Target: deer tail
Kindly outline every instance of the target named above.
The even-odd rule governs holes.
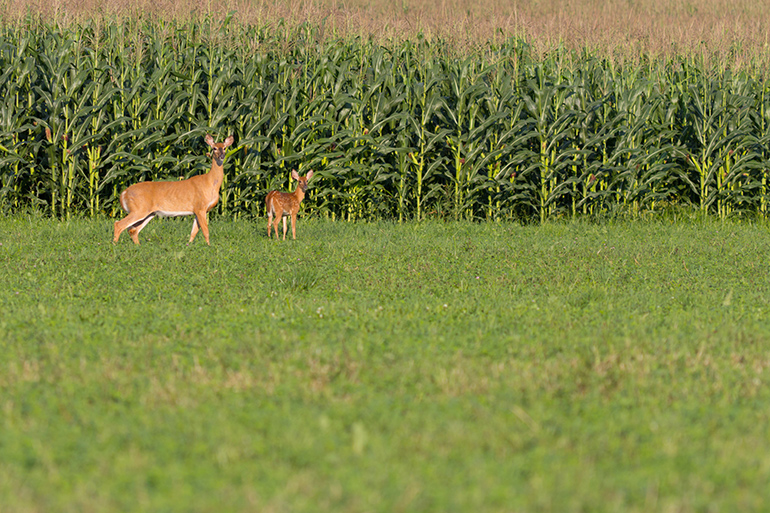
[[[125,197],[127,192],[127,189],[120,194],[119,199],[120,204],[123,210],[127,212],[130,212],[128,207],[126,203]]]

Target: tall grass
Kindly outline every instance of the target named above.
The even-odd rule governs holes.
[[[470,50],[418,31],[414,37],[391,41],[329,34],[326,22],[294,24],[281,22],[243,23],[234,12],[218,17],[202,15],[190,20],[132,16],[115,19],[93,17],[68,22],[46,21],[32,15],[0,27],[0,208],[4,211],[39,210],[55,217],[117,215],[119,191],[134,181],[183,178],[206,169],[201,136],[209,131],[237,137],[228,161],[218,214],[234,217],[262,215],[262,199],[269,188],[286,187],[290,168],[315,169],[318,174],[304,208],[314,214],[335,219],[392,218],[514,219],[535,220],[591,214],[652,211],[670,203],[689,204],[718,216],[767,214],[767,89],[764,51],[746,55],[737,48],[729,65],[719,60],[721,50],[658,55],[646,53],[623,60],[583,47],[556,46],[546,53],[527,39],[496,36],[476,41]]]

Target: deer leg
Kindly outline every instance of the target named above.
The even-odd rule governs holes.
[[[207,214],[204,212],[202,215],[201,221],[198,223],[201,224],[201,231],[202,231],[207,244],[208,245],[210,246],[209,231],[207,219]]]
[[[286,216],[282,216],[283,224],[283,240],[286,240],[287,226],[287,221]]]
[[[273,215],[270,213],[268,213],[267,230],[268,239],[269,238],[271,238],[271,231],[272,227]]]
[[[114,229],[113,244],[117,243],[119,239],[120,234],[124,231],[125,227],[124,227],[122,222],[117,220],[114,224]]]
[[[129,233],[131,237],[135,244],[139,244],[138,236],[140,232],[155,216],[155,214],[151,214],[139,223],[134,223],[129,229]]]
[[[133,213],[129,213],[126,217],[121,220],[115,222],[114,227],[114,232],[113,243],[117,243],[120,235],[125,229],[129,228],[129,233],[136,244],[139,244],[138,239],[138,231],[154,217],[154,214],[150,214],[143,218],[139,214]],[[136,226],[138,223],[140,227],[137,230]]]
[[[192,231],[190,239],[188,243],[192,243],[198,231],[199,226],[203,234],[207,244],[210,245],[209,238],[209,233],[206,216],[205,212],[201,213],[196,213]]]
[[[273,227],[272,225],[273,230],[275,233],[275,239],[279,241],[279,237],[278,226],[280,222],[280,217],[276,215],[273,221]]]
[[[291,223],[293,240],[296,240],[296,231],[295,227],[296,223],[296,214],[292,214],[291,217]]]
[[[117,243],[119,239],[120,234],[130,225],[135,222],[140,218],[136,215],[129,213],[124,219],[119,220],[114,223],[114,232],[113,243]]]
[[[197,234],[199,230],[199,224],[197,220],[197,216],[194,215],[193,224],[192,226],[190,238],[188,242],[188,246],[191,243]]]

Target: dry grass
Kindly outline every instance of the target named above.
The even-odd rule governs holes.
[[[422,33],[427,39],[442,38],[461,50],[515,36],[527,39],[544,52],[553,47],[587,48],[620,57],[685,55],[701,55],[741,63],[758,58],[764,62],[770,39],[770,13],[761,3],[750,0],[639,0],[635,2],[624,0],[403,0],[396,2],[381,0],[238,0],[222,3],[203,0],[1,0],[0,14],[6,22],[22,19],[31,13],[66,24],[94,17],[144,16],[150,14],[156,17],[179,20],[194,19],[204,16],[223,17],[228,12],[237,11],[236,18],[245,23],[270,26],[282,22],[290,26],[305,23],[324,26],[325,37],[374,37],[382,41],[399,41]]]

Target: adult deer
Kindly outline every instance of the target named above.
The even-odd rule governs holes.
[[[209,173],[194,176],[186,180],[176,181],[141,182],[130,186],[120,196],[120,205],[128,214],[124,219],[115,222],[113,243],[117,243],[120,235],[127,227],[134,244],[139,244],[138,233],[156,216],[167,217],[195,215],[189,243],[193,241],[200,228],[207,242],[210,246],[207,214],[218,202],[220,189],[223,179],[223,163],[227,148],[234,142],[233,136],[229,136],[223,143],[215,143],[211,135],[206,134],[205,141],[212,149],[212,163]]]
[[[297,187],[293,193],[280,192],[275,190],[269,192],[266,198],[266,205],[268,217],[268,238],[271,238],[271,224],[274,229],[276,240],[278,239],[278,228],[279,220],[283,219],[283,240],[286,240],[287,226],[286,216],[291,216],[292,237],[296,240],[296,218],[300,204],[304,198],[308,185],[308,181],[313,177],[313,171],[311,170],[304,176],[299,176],[296,170],[292,170],[291,175],[293,179],[298,181]]]

